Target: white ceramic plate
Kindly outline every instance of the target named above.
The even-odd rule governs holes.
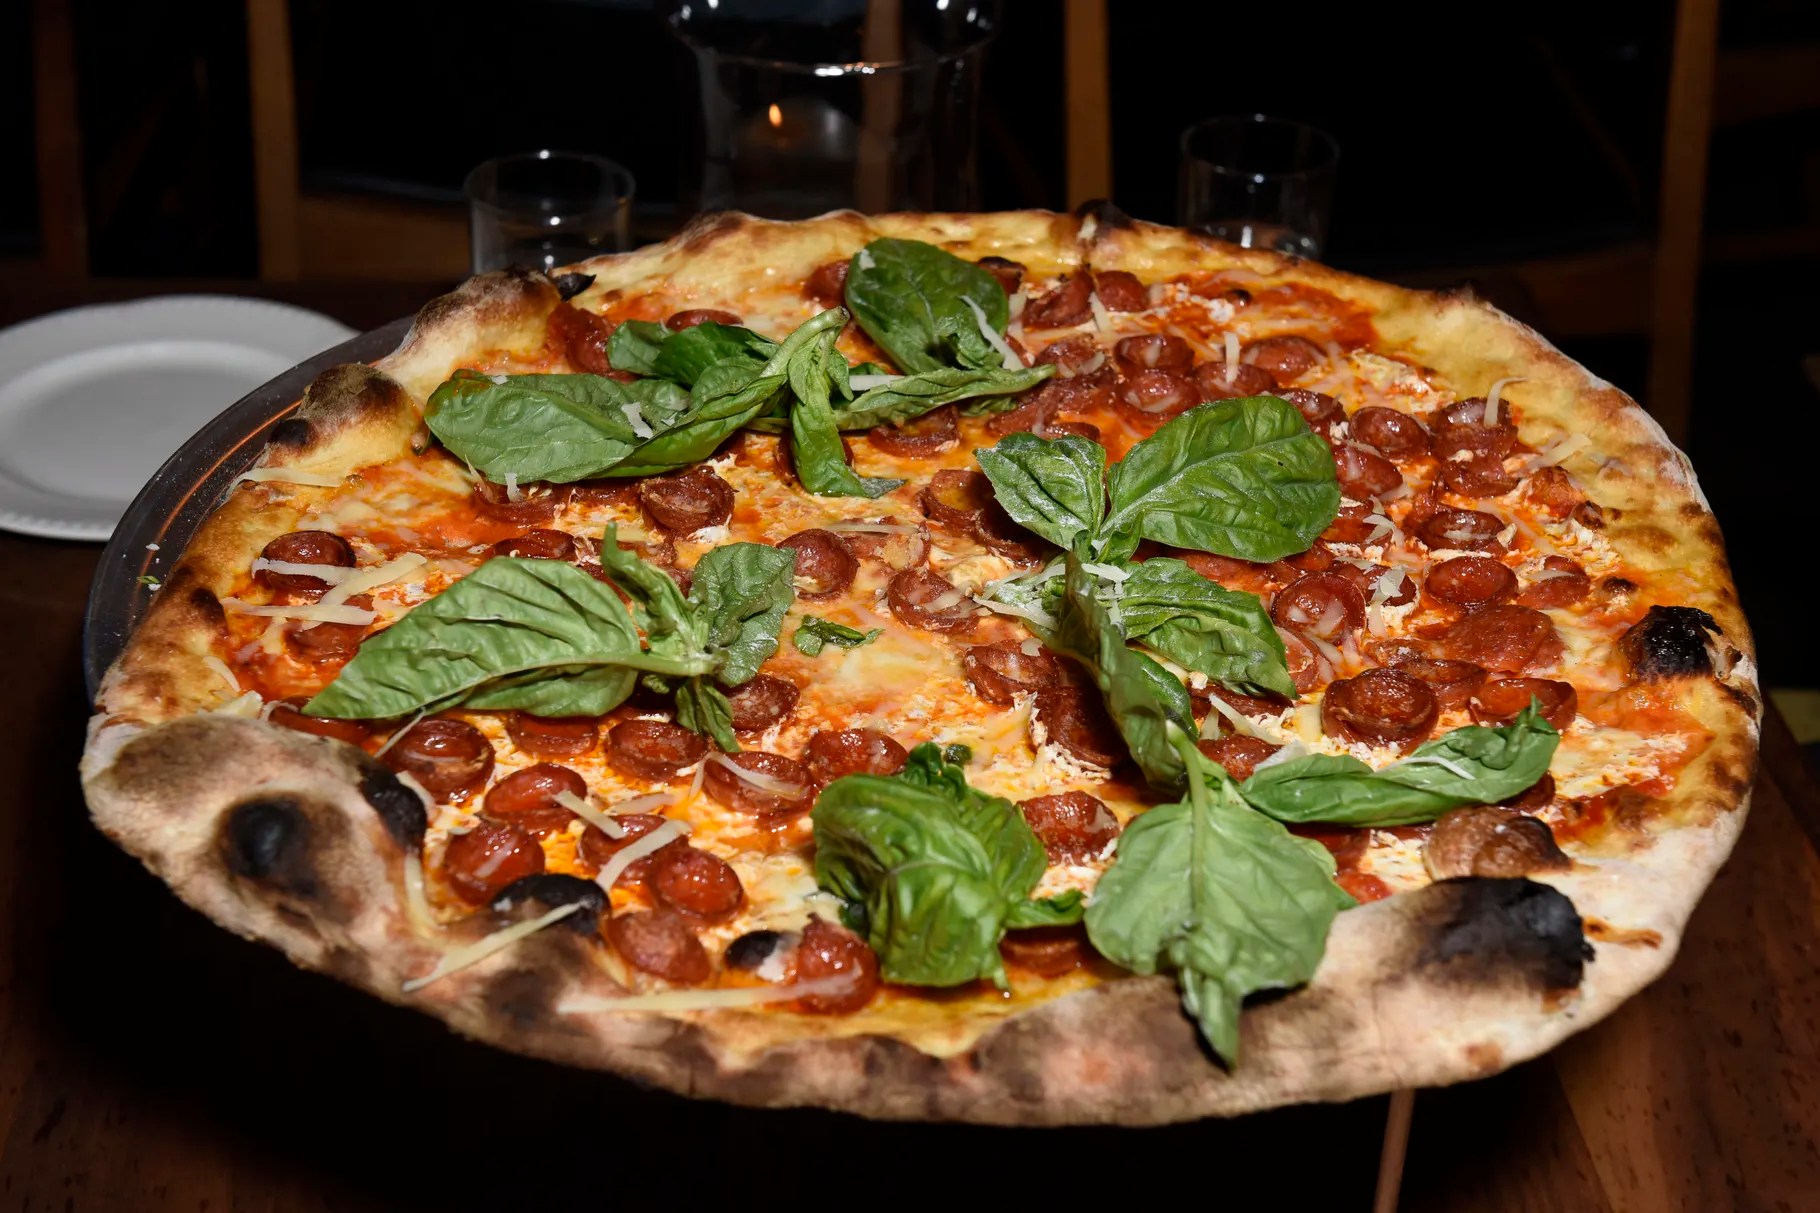
[[[169,296],[61,311],[0,331],[0,529],[62,539],[105,540],[138,491],[167,458],[215,415],[290,367],[354,335],[354,330],[316,312],[268,301],[228,296]]]

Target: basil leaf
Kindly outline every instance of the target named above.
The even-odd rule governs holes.
[[[1016,522],[1065,549],[1074,547],[1076,537],[1097,535],[1106,517],[1106,450],[1100,444],[1075,436],[1047,439],[1028,433],[1007,435],[996,447],[974,451],[977,462],[993,487],[998,502]]]
[[[607,351],[609,364],[613,369],[647,376],[656,375],[656,359],[670,333],[661,323],[641,320],[628,320],[620,323],[609,337]]]
[[[311,715],[358,719],[391,718],[463,704],[480,709],[518,709],[545,716],[602,715],[627,698],[640,671],[684,675],[710,672],[707,658],[645,652],[632,616],[612,589],[566,562],[496,557],[368,639],[335,679],[306,705]]]
[[[682,727],[711,738],[723,752],[739,752],[740,746],[733,726],[731,704],[726,694],[705,677],[698,676],[688,679],[675,689],[676,721]]]
[[[663,570],[646,562],[635,553],[619,548],[616,525],[609,525],[605,530],[599,553],[601,568],[629,600],[628,609],[652,650],[670,649],[688,653],[699,652],[705,645],[706,629],[674,580]]]
[[[886,980],[912,985],[953,986],[984,977],[1005,989],[1008,983],[997,947],[1012,917],[1059,922],[1068,912],[1065,906],[1023,908],[1047,865],[1043,848],[1014,803],[969,788],[959,767],[945,762],[933,742],[915,748],[904,771],[896,776],[852,775],[835,780],[819,795],[811,814],[816,845],[815,870],[820,887],[864,908],[865,928]]]
[[[765,660],[776,652],[783,618],[794,601],[794,552],[756,543],[741,542],[710,549],[695,565],[688,603],[700,614],[702,642],[715,664],[715,672],[722,685],[737,686],[751,680]]]
[[[497,484],[512,476],[523,482],[538,480],[562,483],[593,476],[632,453],[647,441],[635,432],[627,408],[634,408],[652,430],[662,434],[690,407],[687,395],[675,385],[652,379],[625,385],[603,376],[584,374],[507,375],[502,382],[470,370],[459,370],[431,394],[425,410],[426,425],[443,445]]]
[[[1064,926],[1080,922],[1085,914],[1085,899],[1080,890],[1070,890],[1051,898],[1021,902],[1013,908],[1007,920],[1007,926],[1011,929]]]
[[[654,360],[650,374],[690,385],[699,380],[709,367],[725,361],[745,361],[755,369],[763,365],[778,349],[778,344],[744,327],[705,322],[669,335],[663,342]]]
[[[963,300],[972,299],[995,330],[1002,333],[1008,321],[1008,301],[1004,290],[992,273],[925,242],[880,238],[859,251],[850,262],[844,299],[858,325],[907,373],[930,372],[957,364],[972,367],[999,366],[1002,356],[980,335],[978,318]]]
[[[1354,903],[1333,881],[1335,861],[1320,844],[1292,836],[1282,825],[1247,807],[1223,771],[1199,758],[1184,734],[1182,760],[1197,767],[1187,800],[1150,809],[1133,820],[1120,836],[1113,864],[1099,880],[1084,919],[1094,948],[1113,962],[1138,973],[1172,972],[1181,987],[1184,1004],[1214,1052],[1230,1065],[1238,1060],[1240,1002],[1254,991],[1291,987],[1308,981],[1319,964],[1334,916]]]
[[[833,409],[836,425],[844,432],[867,430],[879,425],[904,423],[942,406],[968,400],[976,402],[962,410],[974,416],[1005,410],[1016,405],[1016,395],[1036,386],[1053,375],[1054,367],[1043,365],[1013,371],[1000,368],[947,368],[910,376],[868,390],[849,402]],[[759,418],[750,428],[767,432],[782,432],[784,418]],[[851,374],[873,373],[870,363],[848,368]]]
[[[855,648],[875,641],[883,634],[884,628],[874,628],[864,632],[843,624],[808,614],[802,618],[793,637],[794,646],[806,656],[817,656],[828,643],[845,648]]]
[[[839,328],[825,330],[791,356],[788,365],[789,383],[797,401],[788,414],[796,475],[806,491],[823,496],[877,497],[902,485],[903,480],[861,477],[846,463],[840,435],[830,401],[831,384],[847,384],[847,362],[833,347]]]
[[[1273,396],[1203,403],[1168,422],[1112,466],[1110,477],[1111,510],[1101,533],[1117,538],[1102,554],[1127,558],[1141,539],[1255,561],[1270,561],[1304,551],[1335,518],[1340,498],[1331,450],[1291,405]]]
[[[1254,594],[1227,589],[1193,571],[1185,562],[1171,558],[1155,558],[1125,566],[1132,575],[1122,584],[1119,602],[1125,634],[1179,665],[1204,674],[1223,685],[1247,694],[1279,694],[1294,700],[1298,694],[1287,670],[1284,645],[1262,601]]]

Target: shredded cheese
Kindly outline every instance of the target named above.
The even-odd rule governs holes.
[[[1223,384],[1230,388],[1235,380],[1238,366],[1240,362],[1240,346],[1238,336],[1235,331],[1227,330],[1223,336],[1224,367]]]
[[[1556,466],[1581,451],[1592,445],[1592,439],[1585,433],[1573,433],[1565,436],[1545,448],[1528,462],[1528,470],[1532,472],[1545,467]]]
[[[1486,394],[1482,422],[1483,426],[1490,427],[1498,423],[1500,395],[1504,387],[1510,384],[1524,381],[1524,377],[1505,377],[1494,382]]]
[[[426,564],[428,559],[420,553],[410,552],[399,556],[388,562],[360,570],[359,574],[332,587],[318,602],[317,606],[333,606],[345,603],[350,598],[398,580]],[[321,620],[328,623],[334,620]]]
[[[899,381],[906,376],[887,374],[859,374],[849,376],[849,386],[856,392],[863,392]]]
[[[609,894],[620,876],[633,862],[655,852],[676,839],[684,837],[690,832],[687,822],[672,819],[666,821],[655,829],[615,853],[601,869],[595,880]]]
[[[342,566],[270,560],[259,556],[251,563],[250,572],[255,575],[263,571],[269,571],[282,575],[311,577],[332,586],[350,578],[358,573],[356,569]]]
[[[394,731],[373,755],[374,759],[382,757],[412,728],[422,720],[428,709],[421,709],[408,723]]]
[[[1009,370],[1021,370],[1024,365],[1022,360],[1007,342],[992,327],[982,307],[969,296],[962,294],[961,299],[973,313],[979,330],[982,336],[1001,356],[1003,368]]]
[[[555,908],[537,918],[518,923],[488,935],[479,940],[446,953],[428,974],[404,982],[401,988],[404,993],[412,993],[438,980],[482,961],[582,908],[580,903],[570,903]]]
[[[518,503],[524,501],[524,494],[518,487],[516,473],[510,472],[505,474],[504,485],[506,489],[508,503]]]
[[[225,609],[238,613],[284,620],[294,620],[315,623],[366,625],[373,623],[378,617],[374,611],[343,604],[330,604],[325,602],[272,606],[254,604],[232,597],[223,597],[219,601]]]
[[[646,439],[653,437],[655,432],[645,418],[639,405],[636,401],[630,401],[622,404],[621,409],[629,425],[636,437]]]
[[[1230,721],[1236,733],[1248,736],[1261,738],[1265,736],[1246,715],[1215,694],[1209,696],[1209,702],[1212,709],[1204,721],[1201,733],[1201,737],[1217,737],[1219,733],[1216,715]],[[1208,731],[1208,725],[1214,726],[1212,732]]]
[[[427,899],[421,857],[414,849],[405,853],[403,860],[404,903],[407,916],[413,927],[422,935],[440,929]]]
[[[276,466],[252,468],[241,474],[238,480],[260,482],[277,482],[320,487],[337,487],[344,483],[343,478],[291,468]]]
[[[1098,296],[1097,290],[1089,293],[1089,305],[1094,325],[1097,331],[1102,334],[1107,334],[1113,331],[1113,323],[1109,312]]]
[[[705,759],[727,770],[737,778],[766,793],[788,799],[800,798],[807,790],[803,785],[783,780],[743,767],[726,756],[710,750]]]
[[[599,829],[610,838],[616,840],[626,837],[628,832],[625,827],[592,805],[582,797],[564,788],[555,794],[555,801],[573,812],[585,822]]]

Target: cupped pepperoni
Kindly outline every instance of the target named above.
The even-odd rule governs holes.
[[[1078,334],[1047,345],[1037,356],[1036,365],[1055,365],[1059,375],[1044,386],[1080,379],[1087,379],[1099,382],[1110,382],[1115,372],[1104,347],[1091,334]]]
[[[1179,415],[1201,402],[1203,393],[1197,390],[1195,383],[1184,375],[1163,370],[1144,370],[1128,376],[1121,381],[1115,391],[1115,398],[1121,410],[1142,420],[1166,420]]]
[[[1190,692],[1195,702],[1195,714],[1197,718],[1205,715],[1211,709],[1211,705],[1205,701],[1216,698],[1247,717],[1278,717],[1289,705],[1289,701],[1279,696],[1258,696],[1242,693],[1211,682],[1206,688]]]
[[[1390,530],[1381,526],[1386,516],[1380,513],[1380,507],[1372,503],[1352,503],[1341,506],[1334,520],[1319,538],[1326,543],[1359,545],[1390,537]]]
[[[1489,675],[1483,667],[1470,662],[1415,655],[1403,657],[1388,664],[1398,672],[1417,679],[1429,686],[1441,708],[1445,710],[1465,708],[1472,695],[1484,684]]]
[[[602,918],[600,934],[616,953],[635,968],[680,985],[697,985],[707,980],[712,972],[711,960],[692,927],[682,916],[669,911],[634,911]]]
[[[483,819],[465,832],[451,835],[443,857],[442,876],[453,892],[463,901],[473,905],[484,905],[503,889],[517,880],[542,873],[545,863],[544,851],[529,832],[511,823]]]
[[[1305,574],[1275,595],[1271,607],[1271,617],[1278,625],[1331,641],[1362,626],[1365,621],[1365,600],[1357,583],[1345,574],[1330,571]]]
[[[293,697],[275,702],[267,718],[271,723],[299,732],[336,739],[358,745],[367,739],[373,732],[372,726],[362,721],[310,716],[301,711],[308,699],[304,697]]]
[[[1352,678],[1335,681],[1327,688],[1321,704],[1322,732],[1347,743],[1362,742],[1373,745],[1393,745],[1406,752],[1430,734],[1440,713],[1437,698],[1429,685],[1404,673],[1375,667]]]
[[[491,743],[479,729],[463,721],[444,718],[418,720],[392,743],[380,761],[397,773],[408,774],[439,802],[454,801],[483,785],[492,772],[495,757]]]
[[[1068,327],[1085,322],[1091,315],[1090,297],[1093,291],[1092,275],[1086,272],[1077,272],[1064,278],[1047,293],[1030,301],[1024,309],[1022,320],[1025,327],[1038,329]]]
[[[800,691],[794,684],[782,678],[760,674],[726,693],[731,709],[731,723],[736,730],[749,732],[768,728],[788,715],[798,703]]]
[[[855,728],[836,731],[822,730],[813,734],[805,747],[803,761],[815,786],[819,788],[838,778],[853,774],[894,775],[905,767],[908,755],[904,747],[887,734],[873,729]]]
[[[912,563],[920,562],[927,550],[928,531],[922,524],[904,524],[895,515],[888,515],[875,524],[892,529],[874,531],[842,529],[839,533],[852,551],[863,559],[875,559],[893,569],[901,569]]]
[[[976,603],[946,579],[926,568],[907,568],[894,575],[887,587],[887,600],[893,614],[900,622],[923,630],[939,632],[958,632],[972,627],[976,621]]]
[[[1021,263],[1001,256],[989,255],[978,260],[976,264],[993,275],[1008,296],[1017,293],[1027,268]]]
[[[939,470],[919,494],[919,504],[927,517],[939,525],[965,533],[970,532],[985,509],[995,501],[990,482],[983,473],[974,469],[949,469]]]
[[[1441,639],[1439,647],[1441,655],[1454,660],[1469,661],[1495,671],[1520,674],[1554,665],[1565,650],[1553,624],[1545,614],[1532,608],[1507,604],[1482,608],[1467,615],[1451,626]]]
[[[652,856],[653,862],[647,880],[655,900],[662,906],[699,921],[718,922],[732,917],[745,902],[745,892],[737,872],[725,860],[704,850],[684,844],[662,848]]]
[[[1404,477],[1395,464],[1388,459],[1365,447],[1354,443],[1345,443],[1335,450],[1336,475],[1340,486],[1346,495],[1360,501],[1390,493],[1403,484]]]
[[[735,490],[710,467],[698,465],[686,470],[648,478],[639,483],[638,496],[644,509],[658,525],[678,534],[692,534],[706,528],[723,524],[730,518],[735,500]]]
[[[1179,374],[1187,374],[1193,368],[1194,356],[1192,347],[1182,338],[1168,334],[1151,333],[1121,338],[1114,347],[1114,356],[1120,370],[1129,376],[1147,370],[1157,370]]]
[[[1100,799],[1080,790],[1022,800],[1018,806],[1026,821],[1043,845],[1050,863],[1080,864],[1099,857],[1120,833],[1118,820]]]
[[[1494,455],[1476,455],[1463,459],[1450,459],[1439,463],[1443,482],[1449,490],[1463,496],[1478,498],[1503,496],[1516,488],[1519,479],[1506,469],[1502,458]]]
[[[1359,410],[1350,417],[1350,431],[1356,439],[1392,459],[1405,460],[1426,454],[1429,449],[1429,435],[1425,426],[1415,417],[1395,409],[1383,406],[1367,406]]]
[[[1413,637],[1398,637],[1371,641],[1364,646],[1365,655],[1377,664],[1385,666],[1394,666],[1403,661],[1427,658],[1429,645],[1424,641]]]
[[[1052,380],[1035,390],[1024,394],[1015,408],[993,416],[985,423],[988,434],[999,437],[1015,433],[1024,433],[1046,428],[1052,415],[1058,410],[1061,396],[1048,389],[1056,381]]]
[[[487,558],[506,557],[553,560],[571,562],[577,558],[578,550],[574,537],[565,532],[535,527],[518,536],[496,542],[487,549],[485,554]]]
[[[1472,697],[1468,706],[1474,721],[1479,724],[1504,725],[1512,723],[1534,700],[1547,723],[1561,731],[1573,724],[1577,711],[1577,691],[1571,684],[1563,681],[1535,678],[1519,677],[1494,679],[1485,683]]]
[[[515,711],[507,715],[505,725],[509,737],[520,750],[541,758],[575,757],[591,752],[598,742],[600,718],[587,716],[555,718],[541,717]]]
[[[1035,564],[1046,560],[1053,550],[1047,543],[1011,518],[1008,512],[995,500],[987,505],[973,524],[972,531],[973,537],[989,550],[1019,564]]]
[[[1537,782],[1528,789],[1498,802],[1499,806],[1527,813],[1537,812],[1553,803],[1556,797],[1556,783],[1552,774],[1545,772]]]
[[[320,530],[299,530],[280,535],[264,545],[260,553],[261,560],[286,564],[331,566],[351,569],[356,563],[355,553],[346,540],[331,532]],[[265,567],[254,573],[254,580],[270,590],[311,597],[318,596],[329,588],[330,581],[300,573],[282,573]]]
[[[1077,759],[1094,766],[1111,769],[1124,759],[1126,752],[1124,742],[1098,695],[1065,685],[1044,688],[1037,693],[1031,722],[1034,730],[1040,729],[1046,738]]]
[[[1104,271],[1093,274],[1093,288],[1105,308],[1113,312],[1135,312],[1147,310],[1151,306],[1148,288],[1132,273],[1125,271]]]
[[[821,993],[806,995],[796,1000],[795,1007],[804,1012],[818,1014],[851,1014],[863,1008],[872,998],[879,986],[879,966],[877,956],[866,942],[850,931],[819,918],[812,917],[804,929],[795,953],[795,980],[800,983],[846,977],[849,982],[846,988],[833,988]]]
[[[765,751],[745,750],[709,763],[704,786],[710,797],[726,807],[767,819],[787,818],[808,811],[813,801],[813,785],[807,766],[785,755]],[[757,778],[743,778],[727,768],[729,763]]]
[[[1344,407],[1336,398],[1325,393],[1304,389],[1290,389],[1280,393],[1280,398],[1294,406],[1313,430],[1332,440],[1334,428],[1345,419]]]
[[[553,310],[547,322],[547,330],[551,339],[562,348],[570,364],[578,371],[596,374],[608,374],[611,370],[608,345],[615,326],[603,317],[563,301]]]
[[[1321,348],[1304,338],[1293,336],[1277,336],[1263,339],[1246,347],[1246,360],[1268,372],[1279,383],[1287,382],[1299,377],[1325,360],[1325,355]]]
[[[1294,630],[1278,627],[1277,631],[1284,644],[1286,657],[1286,669],[1299,694],[1308,694],[1332,678],[1334,671],[1329,662],[1304,638]]]
[[[850,260],[841,259],[822,264],[809,276],[804,285],[804,294],[828,309],[844,305],[844,289],[850,268]]]
[[[1473,510],[1440,508],[1428,514],[1416,528],[1416,537],[1432,550],[1502,551],[1503,545],[1498,536],[1508,525],[1496,515]]]
[[[900,423],[875,426],[867,434],[868,441],[877,448],[895,456],[916,458],[936,454],[952,448],[958,441],[959,431],[957,410],[951,405],[934,409],[916,418]]]
[[[593,871],[598,871],[617,852],[663,825],[669,819],[657,814],[625,814],[613,816],[613,820],[623,833],[619,838],[612,837],[598,827],[590,825],[583,833],[578,848],[578,855],[581,861]]]
[[[370,625],[353,623],[315,623],[308,626],[295,626],[287,632],[286,639],[305,658],[322,661],[346,659],[351,656],[367,636]],[[370,595],[357,595],[348,599],[344,605],[364,610],[372,610],[373,603]]]
[[[480,513],[495,520],[522,527],[532,527],[550,521],[572,495],[569,486],[537,481],[513,487],[495,484],[483,478],[476,481],[473,487],[473,503]]]
[[[1568,472],[1556,465],[1538,469],[1527,478],[1525,489],[1525,499],[1543,513],[1556,520],[1565,519],[1586,503],[1587,498]]]
[[[564,792],[586,799],[587,783],[578,772],[556,764],[539,763],[506,776],[487,791],[484,801],[484,811],[493,818],[510,822],[539,837],[547,836],[567,827],[576,814],[557,801],[558,794]]]
[[[698,734],[670,722],[647,719],[630,719],[614,725],[607,734],[606,755],[609,765],[623,775],[648,780],[668,780],[703,758],[707,751],[706,741]]]
[[[777,544],[778,548],[794,552],[795,582],[799,597],[810,600],[824,600],[840,594],[851,584],[859,569],[858,559],[839,535],[823,529],[813,528],[790,536]]]
[[[663,324],[666,329],[675,332],[710,322],[728,326],[736,326],[742,324],[742,317],[729,311],[718,309],[687,309],[673,314],[666,318]]]
[[[1463,556],[1447,559],[1434,566],[1427,575],[1424,586],[1429,595],[1443,602],[1470,609],[1507,601],[1517,593],[1518,579],[1509,568],[1493,558],[1478,556]]]
[[[983,701],[1000,706],[1012,705],[1018,693],[1036,691],[1063,682],[1063,669],[1059,660],[1034,640],[1008,640],[989,645],[973,646],[962,659],[963,675],[969,686]]]
[[[1517,445],[1517,428],[1508,418],[1508,410],[1502,411],[1494,425],[1484,425],[1484,398],[1472,398],[1451,404],[1442,410],[1431,430],[1430,451],[1438,460],[1447,461],[1463,452],[1481,456],[1503,457],[1511,453]]]
[[[1007,963],[1047,978],[1059,977],[1087,963],[1090,953],[1084,930],[1078,926],[1021,929],[1007,933],[999,944],[1000,954]]]
[[[1256,737],[1234,734],[1222,738],[1201,740],[1196,745],[1202,755],[1221,766],[1232,779],[1243,782],[1252,775],[1259,764],[1280,750],[1281,746]]]
[[[1049,422],[1045,429],[1045,436],[1051,438],[1063,436],[1073,436],[1097,443],[1101,442],[1102,433],[1099,427],[1091,423],[1065,420]]]
[[[1273,563],[1283,569],[1292,571],[1297,576],[1304,573],[1324,572],[1333,568],[1337,562],[1337,558],[1327,544],[1318,540],[1306,550]],[[1287,580],[1294,580],[1293,576]]]
[[[1544,559],[1544,574],[1524,588],[1515,600],[1520,605],[1539,609],[1564,608],[1579,602],[1591,591],[1591,581],[1582,567],[1575,562],[1563,557],[1551,556]]]
[[[1275,382],[1267,371],[1253,365],[1240,363],[1229,367],[1224,361],[1209,361],[1196,366],[1192,376],[1202,402],[1257,396],[1271,392],[1275,387]]]
[[[1227,587],[1244,589],[1250,592],[1273,590],[1293,579],[1297,574],[1276,562],[1268,563],[1253,562],[1209,553],[1203,553],[1183,550],[1171,554],[1180,559],[1199,575]]]

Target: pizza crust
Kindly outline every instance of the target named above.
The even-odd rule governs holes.
[[[1153,279],[1239,267],[1272,282],[1307,283],[1368,308],[1384,341],[1473,391],[1520,366],[1523,440],[1538,447],[1565,433],[1588,432],[1595,444],[1567,464],[1609,515],[1608,539],[1672,591],[1661,600],[1709,611],[1738,655],[1726,679],[1686,679],[1679,703],[1715,735],[1672,792],[1565,873],[1543,877],[1586,917],[1619,929],[1592,949],[1577,988],[1568,980],[1570,939],[1543,884],[1472,879],[1444,883],[1342,913],[1311,983],[1246,1010],[1239,1065],[1229,1072],[1210,1059],[1166,979],[1119,979],[962,1034],[952,1056],[937,1057],[885,1036],[822,1037],[824,1021],[802,1018],[802,1038],[776,1046],[776,1011],[629,1015],[565,1012],[565,1002],[619,991],[600,949],[553,928],[409,996],[401,986],[485,928],[474,920],[442,933],[415,928],[402,902],[402,849],[363,788],[392,777],[356,748],[245,719],[205,714],[221,700],[219,680],[202,662],[226,634],[219,598],[265,541],[295,527],[311,491],[242,483],[205,524],[103,684],[82,774],[96,823],[210,918],[389,1001],[420,1008],[476,1039],[572,1065],[596,1067],[687,1094],[761,1106],[819,1105],[876,1117],[1012,1124],[1158,1123],[1478,1078],[1530,1057],[1601,1018],[1668,967],[1696,899],[1729,852],[1747,809],[1761,706],[1749,637],[1724,560],[1721,536],[1686,460],[1635,403],[1564,357],[1535,333],[1468,295],[1406,291],[1304,262],[1133,221],[1103,207],[1079,214],[829,216],[795,225],[726,214],[702,218],[669,242],[573,267],[595,277],[576,302],[595,307],[637,284],[708,296],[743,267],[767,266],[796,279],[880,234],[934,242],[968,258],[997,252],[1049,274],[1088,264]],[[536,350],[558,293],[541,275],[487,274],[426,306],[399,350],[371,368],[336,368],[318,378],[261,463],[342,475],[402,455],[418,437],[423,398],[453,370],[485,352]]]

